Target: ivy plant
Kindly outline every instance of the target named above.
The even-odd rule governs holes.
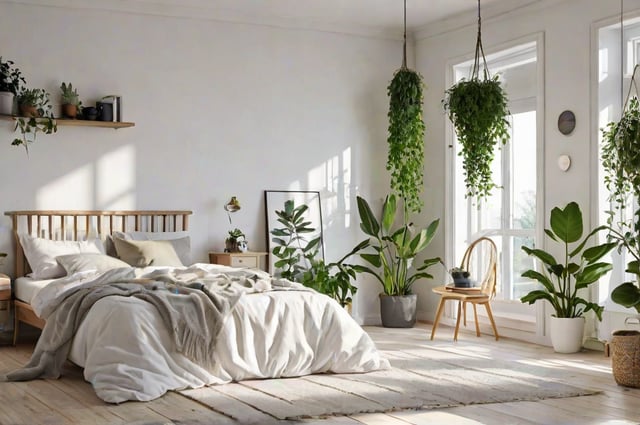
[[[478,199],[485,199],[490,196],[492,190],[498,186],[493,182],[491,168],[495,153],[495,148],[498,143],[505,144],[509,141],[509,123],[507,119],[509,113],[506,94],[501,85],[498,76],[491,77],[488,68],[482,47],[481,34],[480,6],[478,2],[478,28],[474,63],[470,78],[461,80],[448,89],[442,102],[444,109],[454,126],[457,137],[461,147],[459,154],[462,158],[465,178],[466,196]],[[482,77],[479,73],[483,66]]]
[[[28,154],[28,145],[35,141],[38,133],[51,134],[57,132],[57,124],[53,117],[48,93],[43,89],[24,89],[17,97],[17,101],[20,108],[27,107],[31,107],[32,111],[23,113],[30,116],[16,118],[16,123],[13,131],[19,130],[21,137],[13,139],[12,146],[24,146]]]
[[[388,116],[389,120],[388,135],[388,151],[387,170],[391,172],[391,191],[403,199],[407,211],[420,212],[422,207],[420,196],[423,187],[424,139],[425,126],[423,120],[422,112],[424,83],[420,74],[404,66],[395,72],[394,76],[387,89],[390,102]]]
[[[640,200],[640,103],[637,97],[637,89],[635,77],[638,69],[637,64],[633,72],[629,92],[625,101],[622,115],[619,121],[609,123],[602,130],[601,160],[605,173],[604,181],[613,209],[609,213],[608,223],[609,239],[617,243],[619,251],[625,250],[632,258],[627,264],[626,272],[636,275],[636,280],[622,283],[613,290],[611,296],[613,301],[627,308],[634,308],[640,314],[640,209],[636,210],[632,219],[625,219],[624,211],[632,194],[636,201]],[[636,96],[630,96],[634,87],[636,92]]]

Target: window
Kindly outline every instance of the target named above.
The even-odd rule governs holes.
[[[541,144],[540,128],[542,115],[539,77],[538,41],[510,48],[487,57],[488,67],[493,74],[498,73],[509,100],[511,141],[496,152],[492,167],[494,182],[499,186],[487,200],[474,205],[472,200],[464,198],[464,176],[458,144],[454,141],[451,145],[451,173],[453,195],[448,205],[454,211],[452,223],[449,227],[453,234],[446,239],[454,242],[448,251],[452,260],[459,261],[469,243],[481,236],[487,236],[493,239],[499,250],[498,286],[496,299],[511,304],[510,312],[523,306],[518,299],[530,290],[535,283],[520,276],[523,271],[534,266],[533,260],[522,251],[521,245],[534,246],[538,230],[538,148]],[[468,77],[472,61],[453,66],[455,81]],[[533,316],[535,311],[527,306],[517,313]]]

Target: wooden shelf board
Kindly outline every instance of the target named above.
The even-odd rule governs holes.
[[[74,119],[68,119],[56,118],[55,120],[58,126],[76,126],[93,127],[112,128],[116,129],[121,128],[132,127],[136,124],[132,122],[118,122],[98,121],[94,121]],[[0,115],[0,119],[12,121],[20,117],[5,115]]]

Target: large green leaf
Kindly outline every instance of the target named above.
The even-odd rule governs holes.
[[[613,268],[611,263],[600,262],[588,265],[579,273],[575,274],[576,282],[576,287],[579,289],[583,288],[592,283],[596,281],[607,273]]]
[[[533,249],[526,246],[520,247],[529,255],[533,255],[539,259],[545,264],[552,266],[557,264],[557,262],[553,256],[545,251],[538,249]]]
[[[430,224],[426,229],[422,229],[411,242],[410,245],[411,252],[415,255],[421,252],[429,245],[433,238],[437,230],[439,223],[439,219],[437,219],[430,223]]]
[[[530,278],[539,282],[544,286],[547,291],[552,293],[555,292],[555,288],[553,282],[546,276],[539,272],[532,270],[528,270],[522,273],[522,277]]]
[[[360,254],[361,258],[362,258],[369,263],[375,267],[381,267],[382,263],[381,258],[380,260],[380,255],[376,254],[370,254],[362,253],[364,254]]]
[[[631,282],[625,282],[614,289],[611,294],[611,297],[614,302],[628,308],[635,308],[640,314],[640,288]]]
[[[382,228],[384,233],[387,234],[389,233],[394,223],[397,209],[397,201],[395,195],[392,194],[387,196],[383,205],[382,220]]]
[[[519,299],[524,303],[532,304],[539,300],[543,299],[548,301],[554,303],[552,296],[548,292],[541,290],[534,290]]]
[[[594,262],[598,260],[608,253],[617,246],[617,243],[613,242],[609,243],[606,243],[589,248],[584,251],[582,255],[583,259],[590,263]]]
[[[357,203],[360,219],[361,220],[360,227],[362,231],[366,234],[370,236],[377,237],[380,231],[380,226],[368,203],[363,197],[357,196]]]
[[[555,235],[562,241],[566,243],[572,243],[577,241],[582,237],[583,231],[583,225],[582,214],[579,205],[575,202],[569,202],[563,210],[558,207],[553,208],[551,212],[550,222],[551,228]]]

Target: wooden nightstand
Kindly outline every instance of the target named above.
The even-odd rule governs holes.
[[[12,335],[7,331],[11,329],[11,322],[10,324],[12,302],[11,279],[6,275],[0,273],[0,344],[11,344],[12,340]]]
[[[209,252],[209,259],[210,263],[215,264],[225,265],[233,267],[248,268],[260,268],[264,270],[264,267],[261,263],[261,258],[267,256],[268,252],[246,252],[242,253],[216,252]]]

